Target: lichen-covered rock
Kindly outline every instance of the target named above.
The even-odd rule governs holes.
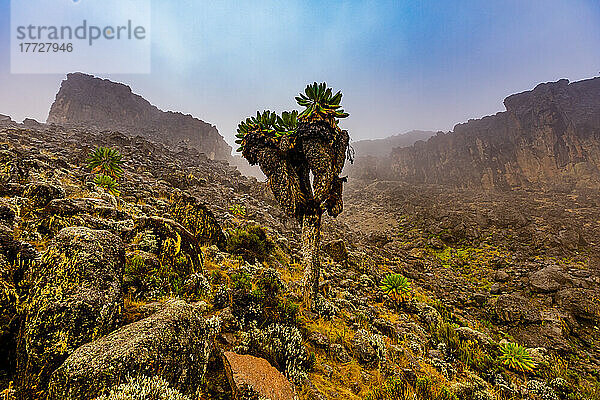
[[[240,355],[233,352],[224,352],[223,359],[225,370],[236,399],[241,400],[253,400],[259,398],[263,398],[273,400],[294,400],[298,399],[293,385],[286,379],[284,375],[272,366],[267,360],[249,355]]]
[[[457,327],[456,331],[460,339],[465,341],[469,340],[473,342],[478,343],[488,348],[493,346],[494,342],[489,336],[479,331],[472,329],[468,327]]]
[[[49,202],[55,199],[63,198],[65,195],[65,191],[59,186],[54,185],[46,183],[33,183],[26,186],[24,193],[24,197],[29,198],[33,206],[37,208],[41,207],[45,207]]]
[[[217,220],[207,206],[199,202],[195,197],[176,192],[171,198],[171,203],[169,208],[169,212],[173,217],[173,219],[181,224],[191,232],[195,236],[199,243],[205,246],[216,245],[223,250],[226,241],[225,236]]]
[[[107,231],[97,231],[82,227],[69,227],[60,231],[33,272],[33,287],[27,309],[24,337],[25,354],[21,355],[25,366],[20,382],[24,389],[44,388],[50,375],[64,360],[70,353],[83,344],[109,333],[117,326],[123,302],[122,286],[124,250],[121,239]]]
[[[181,300],[168,302],[163,310],[146,318],[123,327],[106,336],[78,348],[53,374],[50,384],[50,399],[74,399],[91,398],[104,394],[112,387],[125,381],[128,375],[158,375],[167,381],[176,389],[186,394],[194,393],[200,384],[205,373],[214,335],[216,331],[212,324],[204,320],[200,309]]]
[[[87,214],[94,215],[106,218],[124,219],[128,217],[123,212],[118,210],[111,204],[105,200],[94,198],[58,198],[50,201],[44,210],[45,215],[58,215],[64,217],[68,217],[80,214]]]
[[[19,284],[26,272],[31,262],[31,261],[39,259],[39,255],[36,249],[31,244],[15,239],[12,230],[4,225],[0,224],[0,255],[4,256],[6,263],[11,264],[11,268],[6,271],[14,284]]]
[[[0,199],[0,224],[4,224],[8,226],[12,225],[14,221],[16,216],[15,209],[5,200],[1,198]]]
[[[0,192],[3,192],[3,186],[12,183],[17,183],[21,184],[25,182],[29,175],[29,172],[23,163],[21,155],[14,151],[10,150],[0,149]]]
[[[360,329],[355,335],[352,341],[352,348],[355,356],[359,362],[366,364],[376,364],[384,360],[386,356],[386,348],[385,343],[380,335],[374,335],[363,329]]]
[[[9,375],[14,366],[15,358],[16,337],[18,322],[17,324],[18,315],[17,311],[18,301],[18,295],[11,277],[10,266],[4,255],[0,254],[0,344],[0,374],[5,375]]]
[[[190,398],[182,394],[175,389],[169,387],[168,382],[158,376],[150,377],[144,376],[130,377],[127,382],[119,385],[111,389],[110,393],[97,398],[94,400],[150,400],[154,399],[159,400],[190,400]]]

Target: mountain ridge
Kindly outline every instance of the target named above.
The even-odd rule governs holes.
[[[504,101],[506,111],[456,125],[450,133],[439,133],[423,143],[417,142],[413,146],[394,150],[390,174],[396,179],[413,183],[440,184],[458,187],[507,189],[531,186],[600,187],[600,77],[569,83],[567,79],[537,85],[534,89],[509,96]]]

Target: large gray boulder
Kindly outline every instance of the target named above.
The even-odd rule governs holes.
[[[54,400],[91,399],[108,392],[110,388],[126,381],[128,376],[159,376],[169,382],[173,388],[187,394],[195,393],[205,373],[215,329],[202,317],[200,309],[181,300],[176,300],[166,304],[164,309],[146,318],[123,327],[104,337],[80,347],[56,370],[52,376],[49,388],[49,398]]]
[[[19,383],[22,388],[45,388],[51,373],[76,349],[83,344],[107,334],[117,327],[122,309],[123,301],[122,284],[124,257],[124,248],[121,239],[109,232],[94,230],[82,227],[69,227],[60,231],[33,272],[34,281],[28,306],[24,333],[24,352],[19,356],[21,365],[25,365]]]
[[[529,275],[529,282],[532,291],[540,293],[548,293],[555,292],[562,288],[566,285],[570,283],[570,279],[564,273],[560,267],[556,265],[548,266],[538,271],[534,272]]]

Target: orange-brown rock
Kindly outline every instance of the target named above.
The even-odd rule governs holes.
[[[224,352],[223,357],[223,361],[230,384],[236,400],[244,400],[258,398],[264,398],[272,400],[294,400],[298,399],[293,385],[286,379],[284,375],[273,367],[267,360],[248,355],[240,355],[233,352]]]

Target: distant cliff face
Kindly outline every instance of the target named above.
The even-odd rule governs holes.
[[[395,149],[392,155],[392,171],[394,178],[410,182],[444,184],[459,187],[475,187],[509,189],[515,187],[539,186],[582,187],[600,187],[600,77],[572,83],[566,80],[538,85],[535,89],[507,97],[504,102],[507,111],[458,125],[449,133],[440,133],[425,142],[418,142],[411,147]]]
[[[47,122],[65,125],[75,125],[92,126],[102,129],[118,130],[128,134],[139,135],[172,146],[183,144],[198,149],[212,159],[230,159],[231,149],[214,126],[188,115],[180,113],[161,111],[139,95],[134,94],[129,86],[79,73],[67,74],[67,79],[63,81],[50,110]]]
[[[354,151],[355,158],[353,164],[347,163],[343,172],[353,178],[365,179],[369,180],[378,179],[391,179],[391,156],[393,148],[398,148],[410,146],[420,140],[426,140],[435,134],[435,132],[429,131],[424,131],[415,130],[396,135],[381,139],[363,140],[350,143]]]

